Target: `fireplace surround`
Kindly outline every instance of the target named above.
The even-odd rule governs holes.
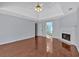
[[[62,39],[64,39],[70,41],[71,37],[70,39],[71,35],[66,33],[62,33]]]

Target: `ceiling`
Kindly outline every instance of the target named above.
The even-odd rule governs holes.
[[[48,20],[52,19],[53,20],[57,18],[59,18],[71,13],[72,12],[76,11],[79,6],[79,3],[77,2],[41,2],[39,3],[43,5],[42,6],[43,10],[39,13],[36,12],[34,8],[36,7],[34,6],[38,3],[34,2],[0,2],[0,13],[1,13],[14,16],[19,17],[21,17],[29,20],[36,21]]]

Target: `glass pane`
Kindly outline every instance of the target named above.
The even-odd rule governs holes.
[[[47,27],[47,33],[48,35],[52,35],[53,31],[53,22],[48,22],[46,23]]]

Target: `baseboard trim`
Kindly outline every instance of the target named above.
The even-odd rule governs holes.
[[[29,37],[24,37],[12,40],[13,41],[1,42],[0,41],[0,45],[11,43],[22,40],[29,39],[34,37],[36,36],[27,36]]]

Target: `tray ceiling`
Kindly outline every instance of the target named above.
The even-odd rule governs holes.
[[[48,20],[52,19],[53,20],[57,18],[62,17],[72,12],[76,11],[79,5],[79,3],[75,2],[41,2],[39,3],[43,5],[42,8],[43,8],[42,12],[38,13],[34,10],[35,6],[37,3],[35,2],[0,2],[0,13],[1,13],[14,16],[19,17],[20,17],[34,21],[37,21]]]

